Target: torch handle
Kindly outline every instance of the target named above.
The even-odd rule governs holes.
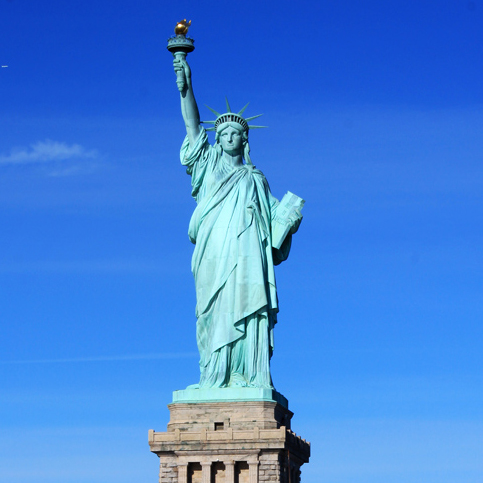
[[[177,81],[176,81],[178,88],[179,91],[182,92],[184,88],[186,83],[186,79],[184,70],[180,70],[178,71],[177,72]],[[173,54],[176,59],[179,60],[185,60],[186,58],[187,53],[182,51],[178,51]]]

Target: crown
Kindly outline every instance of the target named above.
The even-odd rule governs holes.
[[[249,103],[246,104],[238,113],[232,112],[232,111],[227,98],[226,99],[227,113],[221,114],[210,107],[205,106],[210,110],[217,116],[216,120],[212,121],[201,121],[204,123],[214,124],[214,126],[206,129],[206,131],[217,131],[220,126],[225,123],[229,122],[233,122],[238,124],[242,127],[244,131],[248,132],[249,128],[250,129],[264,128],[268,126],[261,126],[249,125],[248,122],[261,116],[261,114],[246,118],[242,117],[242,115],[246,108],[248,107]]]

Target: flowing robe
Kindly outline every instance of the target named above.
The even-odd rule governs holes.
[[[192,195],[198,203],[189,224],[189,238],[195,245],[192,261],[192,268],[196,289],[197,342],[200,354],[201,387],[249,386],[262,387],[272,387],[269,366],[269,362],[273,347],[273,328],[278,310],[274,266],[287,258],[292,240],[290,234],[279,251],[271,247],[271,221],[279,202],[271,195],[267,181],[262,172],[247,164],[236,167],[230,166],[209,142],[206,133],[202,129],[194,146],[190,146],[187,137],[182,145],[180,157],[192,179]]]

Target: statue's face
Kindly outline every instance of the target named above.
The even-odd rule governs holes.
[[[224,152],[233,155],[242,154],[243,150],[243,138],[242,131],[235,128],[231,126],[228,126],[219,133],[219,141]]]

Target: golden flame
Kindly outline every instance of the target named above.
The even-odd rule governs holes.
[[[191,24],[191,19],[188,23],[185,19],[178,22],[174,30],[176,35],[185,35],[188,33],[188,29]]]

